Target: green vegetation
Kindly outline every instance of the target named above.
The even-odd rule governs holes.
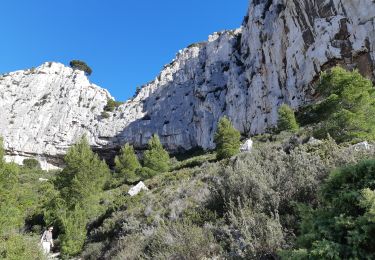
[[[133,96],[134,99],[141,91],[143,89],[139,86],[137,86],[136,89],[135,94]]]
[[[371,259],[375,258],[375,247],[374,243],[375,225],[375,160],[369,160],[356,165],[340,169],[332,172],[327,181],[320,189],[319,204],[317,207],[313,207],[301,206],[301,215],[302,219],[301,228],[301,234],[298,239],[299,250],[284,253],[287,260],[291,256],[299,257],[299,259]]]
[[[34,159],[24,159],[23,162],[23,166],[28,168],[31,169],[41,169],[41,166],[38,160]]]
[[[109,118],[110,116],[111,115],[107,112],[103,111],[101,114],[101,117],[105,119]]]
[[[137,155],[135,154],[133,146],[127,143],[121,150],[119,156],[116,156],[115,161],[115,169],[117,173],[120,178],[124,179],[124,181],[128,183],[132,183],[138,180],[139,180],[139,178],[136,174],[136,170],[140,168],[141,168],[141,164],[139,163]]]
[[[85,137],[70,148],[65,157],[65,168],[60,172],[43,172],[35,159],[25,160],[22,167],[4,161],[4,150],[0,138],[0,259],[43,259],[38,244],[41,232],[46,225],[55,225],[56,246],[64,258],[79,257],[86,259],[280,259],[371,259],[375,257],[374,237],[375,233],[375,145],[372,141],[375,125],[373,120],[374,96],[371,83],[356,72],[348,72],[335,67],[331,72],[323,74],[318,88],[317,103],[301,109],[297,115],[301,128],[297,124],[292,109],[283,105],[279,111],[279,131],[254,137],[254,147],[252,152],[239,154],[240,134],[232,125],[228,118],[221,118],[215,135],[216,151],[196,150],[170,158],[156,134],[150,140],[141,165],[132,145],[126,144],[115,159],[115,167],[112,175],[105,163],[91,149]],[[127,194],[130,184],[134,184],[142,179],[150,190],[132,197]],[[371,143],[365,148],[354,147],[351,142],[367,140]],[[308,141],[313,135],[322,139]],[[49,181],[38,181],[42,177]]]
[[[124,103],[119,101],[115,101],[112,99],[108,99],[106,106],[104,107],[104,111],[109,112],[113,112],[115,109],[116,108],[123,104]]]
[[[37,181],[40,176],[48,177],[48,174],[37,168],[20,167],[13,163],[4,163],[4,151],[1,137],[0,140],[0,259],[44,259],[41,253],[38,244],[40,232],[38,225],[44,224],[36,221],[37,217],[42,211],[43,205],[51,186],[50,183],[44,183]],[[27,232],[20,230],[36,230]],[[30,228],[33,224],[33,229]]]
[[[80,70],[84,71],[86,75],[91,75],[92,73],[92,69],[83,61],[77,60],[74,60],[70,61],[70,66],[74,69]]]
[[[51,216],[60,226],[63,232],[61,239],[61,250],[64,255],[77,255],[81,250],[86,237],[86,226],[89,220],[100,212],[99,202],[102,194],[105,183],[109,180],[110,174],[108,167],[105,162],[100,160],[98,155],[94,154],[89,145],[85,137],[84,137],[68,151],[64,159],[66,165],[62,172],[57,177],[55,181],[55,186],[59,192],[59,196],[54,198],[52,210],[54,214]]]
[[[337,142],[343,142],[365,140],[375,140],[375,90],[371,81],[361,76],[358,71],[349,72],[337,66],[327,73],[323,73],[317,90],[320,96],[319,101],[315,104],[308,106],[301,111],[299,118],[302,124],[315,124],[314,135],[318,138],[325,138],[328,132]]]
[[[293,132],[293,133],[298,131],[299,127],[298,122],[297,124],[296,118],[294,112],[288,105],[284,104],[279,108],[278,113],[279,117],[277,126],[279,131],[288,131]]]
[[[166,172],[169,170],[170,166],[170,158],[168,153],[163,147],[158,136],[159,135],[154,134],[149,141],[148,145],[148,149],[144,154],[143,163],[145,168],[149,169],[155,172],[160,173]]]
[[[213,157],[207,156],[206,161],[198,166],[190,165],[187,161],[203,161],[204,156],[200,155],[177,162],[178,170],[154,176],[144,182],[152,190],[131,198],[122,194],[118,195],[111,210],[106,213],[99,226],[95,227],[88,232],[89,243],[84,246],[83,256],[93,259],[103,258],[110,259],[154,259],[177,258],[185,254],[186,259],[209,258],[230,259],[256,259],[277,257],[278,253],[283,256],[286,251],[279,251],[288,248],[298,248],[295,237],[301,234],[299,208],[302,203],[316,208],[319,203],[318,191],[331,169],[375,156],[375,149],[359,151],[343,145],[339,145],[332,139],[328,139],[318,144],[306,144],[300,145],[287,153],[282,148],[293,139],[293,134],[284,134],[273,136],[273,142],[265,141],[257,141],[252,153],[240,154],[229,159],[216,162],[211,161]]]
[[[218,124],[214,139],[216,145],[217,155],[218,159],[222,159],[229,158],[239,153],[240,146],[241,144],[240,140],[241,136],[239,131],[235,129],[230,121],[226,116],[220,119]]]

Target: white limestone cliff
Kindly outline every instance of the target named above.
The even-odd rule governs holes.
[[[128,142],[143,149],[152,133],[158,133],[166,147],[173,151],[186,150],[194,147],[213,148],[213,136],[218,118],[227,114],[244,136],[263,132],[277,123],[277,108],[284,102],[296,108],[313,100],[314,86],[320,72],[337,64],[350,68],[357,68],[365,76],[375,80],[375,20],[375,2],[370,0],[252,0],[248,12],[241,29],[215,33],[205,42],[191,45],[178,53],[174,61],[165,67],[156,79],[142,87],[137,96],[118,108],[107,118],[102,118],[101,113],[110,95],[107,91],[89,82],[83,72],[75,71],[58,63],[47,63],[33,70],[20,71],[0,76],[0,98],[1,118],[0,133],[4,138],[8,156],[44,157],[54,165],[72,144],[85,133],[93,147],[103,153],[111,152],[113,148]]]

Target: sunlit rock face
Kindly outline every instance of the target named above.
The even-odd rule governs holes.
[[[245,136],[263,132],[277,123],[277,108],[284,102],[296,108],[313,100],[314,87],[320,72],[338,64],[350,69],[357,68],[364,75],[374,80],[375,76],[374,60],[375,28],[375,3],[370,0],[252,0],[241,29],[214,33],[206,42],[194,44],[180,51],[172,62],[166,66],[155,80],[145,85],[136,96],[109,114],[109,118],[103,118],[101,114],[110,94],[105,90],[89,82],[83,72],[73,70],[58,63],[47,63],[35,69],[15,72],[0,77],[0,98],[1,118],[0,133],[4,138],[8,156],[15,157],[40,157],[56,165],[68,148],[85,133],[94,149],[109,157],[114,149],[128,141],[140,149],[144,148],[151,135],[157,133],[166,147],[172,151],[183,151],[199,146],[207,149],[214,148],[213,136],[218,119],[224,115],[229,116],[237,129]]]
[[[9,161],[13,157],[17,163],[24,157],[37,157],[41,162],[46,155],[53,164],[55,159],[59,161],[63,153],[76,141],[78,137],[87,134],[87,136],[94,145],[104,144],[96,134],[96,129],[100,115],[110,95],[106,90],[90,83],[82,71],[75,71],[58,63],[46,63],[37,68],[5,74],[0,77],[0,121],[0,134],[3,138]]]
[[[295,107],[310,101],[314,91],[313,87],[320,72],[337,64],[341,64],[349,68],[357,68],[365,75],[374,79],[375,4],[372,0],[322,1],[303,0],[285,1],[260,0],[252,1],[241,29],[216,33],[210,36],[208,42],[195,44],[181,51],[173,62],[164,69],[156,80],[146,85],[135,101],[143,103],[144,118],[129,125],[119,136],[138,145],[144,145],[152,133],[157,132],[168,147],[174,149],[196,147],[213,148],[213,135],[218,119],[224,115],[228,115],[236,127],[245,135],[260,133],[277,123],[277,109],[283,102]]]

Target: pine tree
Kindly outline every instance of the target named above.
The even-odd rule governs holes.
[[[123,178],[127,182],[133,182],[137,180],[136,170],[140,168],[141,168],[141,166],[135,153],[134,150],[133,146],[127,143],[121,150],[119,156],[116,156],[115,161],[115,169],[118,174],[119,177]]]
[[[294,112],[288,105],[284,104],[279,108],[278,113],[279,117],[278,122],[278,130],[280,131],[284,131],[297,132],[299,128],[299,126],[296,120],[296,118]]]
[[[357,71],[350,72],[340,67],[335,67],[330,72],[322,74],[321,81],[318,87],[318,91],[322,97],[322,101],[310,107],[310,114],[315,114],[320,123],[315,129],[314,135],[320,138],[324,138],[328,133],[338,142],[369,140],[375,140],[375,91],[372,82],[364,77]]]
[[[214,137],[214,141],[216,145],[217,155],[218,159],[222,159],[229,158],[238,153],[240,148],[241,143],[240,140],[241,136],[239,131],[235,129],[230,121],[226,116],[220,119],[218,125],[217,130]]]
[[[70,66],[74,69],[80,70],[84,71],[86,75],[90,76],[92,74],[92,70],[84,61],[78,60],[74,60],[70,61]]]
[[[170,164],[170,158],[168,153],[163,147],[158,136],[159,135],[154,134],[149,141],[148,145],[148,149],[144,154],[143,162],[145,167],[150,169],[159,173],[167,172],[169,170]]]
[[[63,233],[60,237],[61,245],[61,253],[65,256],[75,256],[81,252],[86,238],[87,232],[86,228],[87,222],[87,215],[85,210],[77,205],[75,208],[67,211],[63,211],[59,217],[60,221],[62,224]]]
[[[69,149],[64,159],[66,166],[56,179],[56,185],[61,192],[61,196],[65,200],[69,207],[73,208],[77,205],[85,205],[89,207],[94,204],[102,190],[105,183],[110,175],[109,169],[105,162],[100,160],[97,154],[92,151],[86,138],[84,136],[80,141]]]

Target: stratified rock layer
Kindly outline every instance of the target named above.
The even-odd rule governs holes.
[[[103,153],[128,141],[139,148],[143,148],[153,133],[158,133],[163,143],[172,151],[187,150],[195,147],[214,148],[213,137],[218,119],[227,114],[236,126],[245,136],[263,132],[277,123],[277,109],[284,102],[296,108],[312,100],[314,85],[321,71],[338,64],[350,69],[357,68],[365,76],[375,80],[374,53],[375,35],[375,3],[371,0],[252,0],[242,27],[238,30],[216,33],[210,36],[207,42],[194,44],[179,52],[175,60],[165,67],[156,79],[143,87],[136,97],[118,108],[107,118],[102,118],[101,113],[110,96],[108,92],[90,83],[82,72],[73,70],[57,63],[47,63],[34,70],[19,71],[0,77],[0,106],[2,110],[0,132],[4,137],[8,156],[44,156],[51,162],[62,155],[81,135],[86,134],[94,148]]]

